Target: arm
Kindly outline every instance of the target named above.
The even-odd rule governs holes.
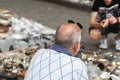
[[[105,19],[99,22],[96,21],[96,20],[98,13],[99,12],[92,12],[90,18],[90,26],[93,27],[97,27],[95,28],[100,27],[107,27],[109,23],[108,20],[109,19]]]
[[[98,13],[99,12],[92,12],[90,16],[90,20],[89,23],[91,27],[99,27],[100,25],[101,24],[96,21],[96,20]]]

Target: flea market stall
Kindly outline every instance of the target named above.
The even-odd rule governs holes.
[[[41,48],[49,48],[54,42],[54,38],[55,30],[52,29],[40,23],[36,22],[31,19],[28,19],[22,16],[17,15],[17,14],[12,12],[8,10],[0,9],[0,80],[23,80],[25,76],[27,70],[31,59],[37,50]],[[98,76],[103,80],[107,80],[111,77],[114,80],[120,80],[120,54],[119,52],[115,54],[110,52],[104,53],[103,53],[100,51],[93,51],[81,49],[80,53],[81,55],[80,57],[88,67],[88,73],[89,77],[98,77]]]
[[[8,10],[0,9],[0,64],[0,80],[4,80],[2,79],[9,80],[23,80],[26,72],[29,65],[29,63],[32,57],[37,50],[41,48],[47,48],[51,46],[54,41],[53,42],[55,31],[56,30],[51,29],[46,26],[41,24],[41,23],[36,22],[31,19],[28,19],[24,17],[20,16],[15,13],[12,12]]]

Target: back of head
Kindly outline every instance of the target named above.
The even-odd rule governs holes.
[[[56,32],[55,39],[55,44],[59,45],[67,49],[70,49],[74,44],[75,43],[79,41],[80,43],[81,37],[81,30],[78,25],[77,25],[73,23],[67,23],[60,25],[57,30]]]

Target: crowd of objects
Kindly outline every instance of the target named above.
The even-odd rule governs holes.
[[[43,25],[40,23],[36,22],[31,19],[26,18],[18,15],[8,10],[0,9],[0,48],[1,52],[0,57],[0,79],[8,78],[8,79],[12,77],[9,77],[14,75],[15,80],[23,80],[24,78],[28,67],[31,59],[34,54],[38,49],[43,48],[49,48],[54,42],[54,38],[55,30],[52,29],[47,27],[48,26]],[[88,73],[89,77],[99,77],[103,80],[107,80],[111,78],[113,79],[111,80],[119,80],[120,78],[120,53],[117,53],[115,56],[114,53],[108,52],[109,53],[104,53],[93,51],[82,50],[81,53],[81,58],[87,66],[88,68]]]
[[[31,19],[23,17],[15,13],[5,9],[0,9],[0,64],[0,80],[4,80],[2,79],[9,80],[23,80],[26,72],[29,65],[29,63],[32,57],[37,50],[41,48],[47,48],[51,46],[54,41],[53,42],[54,33],[55,35],[55,30],[52,29],[47,27],[48,26],[43,25],[39,22],[36,22]]]

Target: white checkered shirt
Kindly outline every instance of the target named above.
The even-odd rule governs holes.
[[[32,59],[27,72],[27,75],[26,75],[24,80],[88,80],[87,69],[84,63],[78,58],[73,57],[65,54],[64,53],[60,53],[50,49],[40,49],[34,56]]]

